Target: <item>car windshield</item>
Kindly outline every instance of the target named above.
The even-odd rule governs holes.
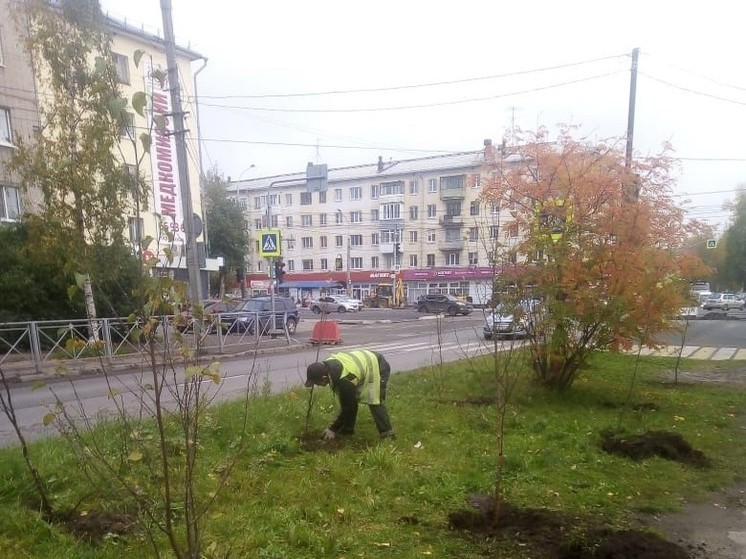
[[[247,300],[242,306],[240,310],[245,311],[256,312],[265,310],[269,310],[271,304],[267,301],[253,300]]]

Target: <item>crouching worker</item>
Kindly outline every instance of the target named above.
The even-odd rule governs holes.
[[[340,352],[332,354],[326,360],[310,364],[307,368],[306,387],[330,385],[333,392],[337,394],[341,409],[335,421],[324,431],[323,438],[327,440],[333,439],[338,435],[350,435],[354,433],[359,403],[367,404],[370,410],[379,434],[384,438],[395,437],[385,404],[387,384],[390,376],[390,365],[381,353],[368,350],[356,350],[349,352]]]

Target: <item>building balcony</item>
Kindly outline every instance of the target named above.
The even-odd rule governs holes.
[[[440,251],[456,251],[463,250],[465,246],[465,241],[462,239],[455,240],[444,240],[438,241],[437,246]]]
[[[460,215],[445,215],[441,216],[439,222],[441,226],[462,226],[464,222],[463,221],[463,217]]]
[[[457,200],[461,200],[465,199],[465,187],[451,188],[441,188],[440,193],[440,198],[442,201]]]

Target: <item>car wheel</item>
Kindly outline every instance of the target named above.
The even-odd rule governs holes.
[[[729,309],[729,307],[726,303],[723,307],[723,309],[726,313]]]
[[[341,306],[337,309],[339,313],[345,313],[347,309],[343,306]]]
[[[288,318],[287,322],[286,323],[287,330],[289,334],[293,334],[296,332],[297,324],[297,320],[293,318]]]
[[[450,316],[454,316],[458,314],[458,308],[456,307],[449,307],[447,311]]]
[[[321,310],[318,306],[313,306],[311,309],[311,311],[315,314],[320,314]]]
[[[492,340],[493,336],[489,334],[485,333],[484,335],[484,339],[487,340]]]
[[[421,305],[417,307],[417,311],[418,313],[422,313],[426,312],[426,307],[423,305]]]

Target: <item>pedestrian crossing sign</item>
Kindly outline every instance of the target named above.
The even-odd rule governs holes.
[[[276,229],[266,229],[261,231],[260,238],[260,256],[264,258],[275,257],[281,256],[281,239],[280,230]]]

